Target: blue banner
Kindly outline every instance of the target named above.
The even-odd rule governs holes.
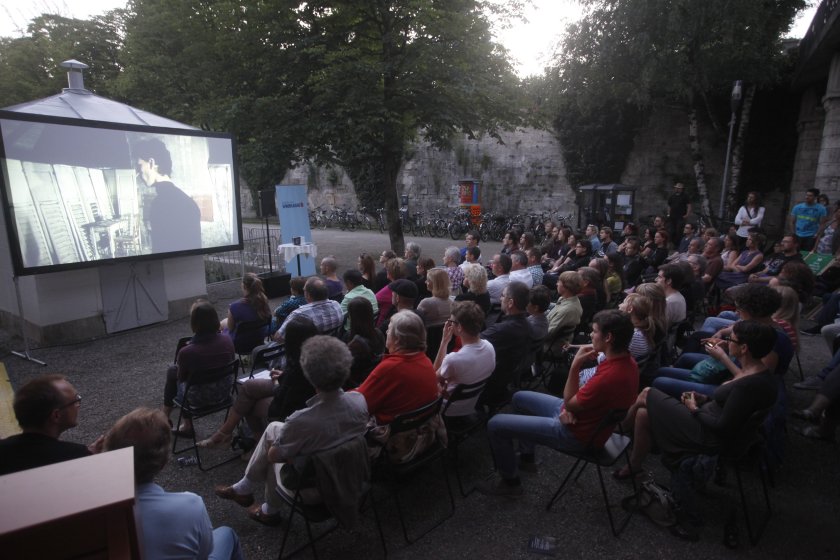
[[[309,223],[307,189],[306,185],[276,185],[275,190],[275,197],[281,231],[281,243],[291,244],[294,237],[302,237],[302,243],[312,243],[312,237]],[[309,276],[316,273],[315,258],[308,255],[299,255],[300,270],[298,270],[298,257],[291,261],[286,263],[286,271],[294,276]]]

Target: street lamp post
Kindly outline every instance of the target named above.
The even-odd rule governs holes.
[[[742,98],[742,81],[738,80],[734,82],[730,100],[731,112],[731,117],[729,125],[729,133],[721,191],[720,195],[719,210],[718,215],[721,222],[723,221],[724,204],[727,187],[727,183],[733,139],[734,130],[737,118],[737,112],[740,106]]]

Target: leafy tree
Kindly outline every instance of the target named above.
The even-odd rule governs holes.
[[[645,111],[658,104],[677,104],[685,109],[694,164],[695,179],[703,213],[710,211],[704,166],[704,158],[698,139],[698,112],[704,112],[716,128],[721,128],[714,104],[715,96],[728,96],[733,81],[739,79],[761,88],[777,81],[782,50],[780,44],[781,35],[789,28],[794,16],[805,4],[804,0],[704,0],[581,0],[587,7],[586,17],[570,26],[553,74],[560,108],[578,112],[582,122],[603,133],[610,124],[599,120],[602,108],[610,107],[623,113],[630,104]],[[587,127],[574,123],[565,130],[579,136],[571,142],[581,142]],[[558,121],[561,128],[570,120],[562,114]]]
[[[522,122],[523,115],[516,81],[503,50],[492,41],[488,11],[492,6],[477,0],[370,0],[363,2],[349,0],[307,2],[298,9],[300,40],[290,48],[297,69],[306,72],[298,93],[308,126],[305,135],[305,153],[344,166],[354,181],[363,180],[363,198],[385,201],[392,249],[401,253],[404,243],[398,216],[397,178],[408,144],[419,136],[441,148],[450,147],[453,135],[463,133],[473,137],[484,132],[497,138],[501,130]]]
[[[0,106],[6,106],[58,94],[67,84],[64,70],[58,65],[66,59],[77,59],[89,65],[90,69],[85,72],[85,87],[101,95],[112,96],[114,80],[123,67],[120,58],[123,10],[115,10],[89,20],[82,20],[47,14],[36,17],[29,25],[27,35],[19,38],[0,38],[0,75],[4,76],[0,84]]]

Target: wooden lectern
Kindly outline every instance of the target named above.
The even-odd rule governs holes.
[[[133,471],[133,447],[10,474],[0,478],[0,556],[11,559],[140,559],[138,539],[134,516],[135,489]]]

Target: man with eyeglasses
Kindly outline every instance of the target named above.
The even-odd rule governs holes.
[[[103,436],[88,446],[76,443],[60,441],[59,437],[64,431],[77,426],[81,397],[64,376],[52,374],[40,376],[25,383],[15,394],[13,408],[22,433],[0,440],[0,475],[3,475],[87,456],[102,451]]]

